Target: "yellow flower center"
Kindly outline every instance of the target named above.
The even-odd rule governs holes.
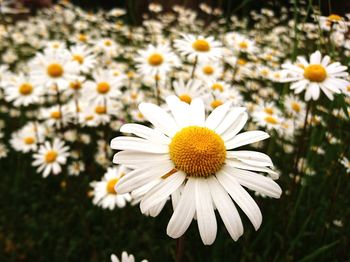
[[[155,53],[151,54],[148,58],[148,63],[153,66],[158,66],[162,64],[164,60],[162,55],[158,53]]]
[[[218,83],[214,83],[212,86],[212,90],[217,90],[221,92],[225,91],[224,90],[224,87],[220,84]]]
[[[114,188],[115,188],[115,186],[117,183],[119,179],[118,178],[114,178],[114,179],[109,180],[107,183],[106,189],[109,194],[117,194],[117,193]]]
[[[267,116],[263,119],[268,123],[273,124],[277,124],[278,123],[277,119],[272,116]]]
[[[105,114],[106,112],[106,107],[104,106],[96,106],[95,109],[95,113],[100,114]]]
[[[93,115],[89,115],[85,117],[86,122],[87,121],[90,121],[94,119],[94,116]]]
[[[104,45],[110,47],[108,46],[112,46],[112,41],[108,40],[105,40],[104,43]]]
[[[33,90],[33,86],[31,84],[27,83],[23,83],[19,88],[19,92],[23,95],[27,95],[31,94]]]
[[[265,113],[272,115],[274,111],[273,112],[273,108],[266,108],[264,109]]]
[[[138,112],[137,117],[140,119],[144,119],[144,115],[140,112]]]
[[[51,118],[56,119],[60,119],[61,118],[61,114],[60,111],[55,111],[51,112]]]
[[[57,155],[58,155],[56,151],[52,150],[51,150],[47,152],[45,156],[45,160],[47,163],[51,163],[55,161],[57,157]]]
[[[102,94],[106,94],[108,91],[109,93],[110,87],[109,83],[105,82],[101,82],[97,84],[97,89],[98,93]]]
[[[87,36],[84,34],[79,34],[78,36],[78,40],[82,42],[86,42],[87,40]]]
[[[247,49],[248,47],[248,46],[247,42],[244,41],[239,43],[239,47],[242,49]]]
[[[350,85],[348,86],[347,87],[347,91],[349,91],[350,93]]]
[[[24,139],[24,143],[28,145],[30,145],[34,143],[35,141],[36,140],[32,137],[25,137]]]
[[[293,101],[291,106],[294,111],[299,113],[301,111],[301,107],[298,103],[294,102]]]
[[[220,136],[208,128],[195,126],[189,126],[176,133],[169,145],[169,151],[170,157],[174,164],[176,169],[183,171],[189,176],[200,177],[208,177],[215,174],[216,172],[220,170],[224,163],[226,158],[226,150],[224,142]]]
[[[338,15],[334,14],[330,14],[332,15],[328,16],[328,20],[332,21],[333,22],[338,22],[342,20],[342,17]]]
[[[327,72],[323,66],[319,64],[311,64],[304,69],[304,77],[309,80],[313,82],[323,82],[327,77]]]
[[[203,73],[207,75],[211,75],[215,72],[214,71],[213,67],[209,66],[204,66],[202,69]]]
[[[47,73],[50,77],[55,78],[61,77],[63,75],[64,71],[62,65],[61,65],[57,63],[54,63],[50,64],[47,68]]]
[[[79,63],[79,64],[83,64],[84,60],[84,57],[80,55],[76,54],[77,55],[73,55],[73,60]]]
[[[193,49],[199,52],[208,52],[210,50],[210,46],[208,42],[206,40],[202,39],[197,39],[192,45]]]
[[[192,99],[188,94],[182,94],[184,95],[180,95],[179,98],[180,100],[189,104],[191,103]]]
[[[217,108],[217,107],[222,105],[224,103],[220,100],[215,100],[211,102],[211,106],[213,109]]]
[[[75,89],[73,90],[77,90],[81,89],[82,85],[81,85],[80,81],[75,81],[70,83],[70,88]]]
[[[248,62],[244,59],[238,59],[237,62],[239,65],[244,65]]]

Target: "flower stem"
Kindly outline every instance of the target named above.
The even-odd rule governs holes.
[[[198,56],[196,56],[195,59],[193,66],[192,72],[191,75],[191,79],[195,78],[194,77],[195,71],[197,64],[198,60]]]
[[[185,238],[185,234],[183,235],[179,238],[176,241],[176,260],[174,261],[178,262],[182,262],[184,253],[184,246]]]

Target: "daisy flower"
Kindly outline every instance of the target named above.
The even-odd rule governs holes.
[[[44,119],[46,124],[60,128],[67,125],[71,120],[73,116],[73,112],[69,109],[69,107],[65,105],[63,106],[56,105],[49,108],[42,108],[40,112],[41,119]]]
[[[322,29],[328,31],[330,31],[332,27],[333,27],[335,31],[344,33],[347,32],[348,28],[350,25],[350,23],[349,22],[345,20],[345,18],[336,14],[332,14],[328,16],[322,16],[318,17],[319,23]]]
[[[275,198],[279,198],[281,194],[281,188],[271,179],[255,172],[275,173],[269,168],[273,166],[271,159],[263,153],[246,150],[234,150],[237,148],[266,139],[270,136],[262,131],[249,131],[238,134],[245,124],[248,118],[245,108],[232,108],[230,101],[216,108],[206,119],[203,101],[197,98],[192,100],[191,104],[184,103],[175,96],[171,96],[166,99],[171,115],[158,106],[148,103],[141,103],[139,107],[142,114],[153,124],[154,128],[136,124],[126,124],[122,126],[121,132],[134,134],[139,137],[116,137],[111,142],[111,147],[121,151],[115,155],[114,162],[118,164],[124,164],[134,170],[122,177],[116,187],[117,192],[127,193],[137,189],[153,181],[162,181],[148,191],[140,202],[140,210],[144,213],[170,196],[180,194],[167,228],[167,234],[173,238],[177,238],[184,234],[195,217],[203,243],[207,245],[212,244],[216,238],[217,226],[215,210],[219,213],[231,237],[236,241],[243,233],[243,225],[234,202],[239,206],[248,217],[256,230],[261,226],[262,216],[259,208],[253,199],[242,186]]]
[[[38,143],[42,142],[44,138],[44,131],[42,126],[39,126],[36,122],[35,124],[31,123],[30,124],[25,126],[20,130],[12,134],[12,139],[11,137],[10,143],[15,150],[21,152],[26,153],[32,151],[36,151],[38,146]]]
[[[94,198],[93,199],[93,204],[100,206],[105,209],[113,210],[117,206],[121,208],[125,207],[126,203],[131,200],[130,194],[127,193],[123,194],[119,194],[115,189],[115,185],[117,184],[121,177],[125,175],[129,171],[122,166],[116,167],[108,168],[106,172],[101,181],[93,181],[90,185],[94,188],[93,191]]]
[[[199,36],[197,37],[191,34],[182,34],[182,39],[177,39],[173,42],[175,47],[182,55],[187,56],[189,60],[194,61],[196,58],[198,61],[207,60],[218,60],[222,55],[222,47],[221,43],[215,40],[214,37],[207,37]]]
[[[304,119],[304,116],[306,112],[305,107],[306,107],[304,102],[303,102],[299,99],[291,95],[289,95],[284,98],[284,106],[287,112],[288,113],[293,116],[297,117],[299,119]]]
[[[103,101],[107,101],[111,99],[116,99],[121,95],[120,88],[123,84],[120,77],[117,77],[112,74],[110,70],[104,70],[100,69],[92,74],[93,80],[87,81],[86,86],[87,90],[86,90],[90,100],[96,100],[100,102]]]
[[[114,254],[111,255],[111,262],[135,262],[135,259],[133,255],[131,253],[130,255],[125,251],[123,251],[121,257],[121,259],[120,259]],[[142,262],[146,262],[148,261],[144,259],[144,260],[140,261]]]
[[[77,73],[77,68],[76,63],[73,62],[69,53],[66,49],[63,49],[58,52],[50,52],[49,50],[45,50],[44,53],[39,53],[30,64],[31,71],[30,74],[32,78],[35,85],[39,85],[51,88],[56,85],[61,89],[65,89],[69,84],[70,80],[74,79]],[[56,90],[49,90],[52,91],[56,92]]]
[[[163,75],[170,71],[174,67],[180,66],[179,58],[173,53],[168,45],[156,45],[158,46],[149,45],[146,50],[142,50],[138,51],[138,55],[135,59],[136,63],[136,67],[141,75],[150,75],[155,76],[159,74]]]
[[[192,99],[200,97],[204,95],[205,88],[204,90],[202,82],[196,79],[187,81],[186,84],[183,79],[184,78],[179,78],[178,80],[173,82],[174,91],[177,96],[178,96],[180,100],[189,104],[191,103]]]
[[[87,46],[83,45],[77,45],[72,47],[71,46],[70,52],[72,60],[75,62],[80,72],[87,73],[95,66],[97,61],[95,57],[92,53],[92,49],[91,51]]]
[[[222,77],[223,72],[223,68],[221,64],[217,62],[209,62],[203,63],[202,61],[197,67],[195,73],[196,76],[203,81],[210,81],[210,80],[214,81]]]
[[[348,74],[346,71],[347,67],[342,65],[338,62],[331,63],[329,55],[322,58],[320,51],[316,51],[310,56],[310,60],[309,62],[302,57],[297,57],[297,64],[283,64],[282,66],[289,75],[280,82],[294,82],[290,87],[297,95],[305,90],[305,100],[308,101],[312,99],[317,100],[320,95],[320,90],[322,90],[327,97],[331,100],[334,98],[333,93],[340,94],[350,83],[343,78],[347,78]]]
[[[67,159],[69,156],[69,147],[64,145],[66,144],[63,141],[55,137],[53,144],[47,141],[42,145],[40,147],[38,152],[33,155],[34,160],[32,164],[34,166],[38,166],[37,172],[41,173],[45,179],[48,175],[52,173],[55,175],[59,174],[62,170],[61,165],[66,164]]]
[[[43,93],[43,89],[39,86],[35,85],[29,77],[23,74],[19,74],[18,76],[11,77],[6,83],[4,90],[5,92],[5,97],[6,101],[10,101],[14,103],[12,104],[17,107],[22,106],[29,106],[27,105],[38,103]]]

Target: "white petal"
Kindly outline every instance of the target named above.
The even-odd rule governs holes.
[[[153,142],[164,144],[168,144],[172,141],[169,138],[157,130],[153,129],[150,128],[143,125],[135,124],[126,124],[121,127],[120,132],[127,133],[131,133],[142,138],[144,138]]]
[[[166,153],[170,150],[169,149],[167,145],[158,144],[144,139],[133,137],[122,137],[124,136],[113,138],[110,145],[112,149],[123,150],[129,150],[141,152],[158,153]]]
[[[195,193],[196,209],[197,221],[200,235],[202,240],[205,245],[209,245],[213,243],[216,237],[217,231],[217,224],[213,205],[209,187],[207,179],[201,178],[194,178],[195,182],[196,186],[195,185],[196,195]]]
[[[320,51],[318,51],[314,52],[312,55],[311,53],[310,60],[310,64],[320,64],[321,62],[321,55]]]
[[[239,183],[230,175],[221,170],[216,176],[221,185],[222,185],[229,194],[237,204],[243,211],[247,216],[252,223],[256,231],[260,227],[262,220],[262,216],[261,212],[259,208],[253,199]]]
[[[190,109],[191,125],[200,126],[204,126],[205,122],[205,110],[204,105],[202,99],[197,98],[193,100],[192,101],[190,105]]]
[[[248,114],[244,112],[244,113],[241,114],[236,120],[226,131],[226,132],[222,134],[222,138],[224,141],[228,141],[238,134],[242,129],[246,123],[248,119]]]
[[[254,151],[250,151],[246,150],[247,151],[231,151],[227,152],[227,158],[235,158],[245,163],[250,164],[256,166],[273,166],[273,164],[271,158],[267,155],[263,153]]]
[[[250,165],[240,161],[239,160],[227,159],[225,163],[228,167],[229,166],[241,169],[248,170],[263,172],[268,173],[271,177],[273,179],[277,179],[279,178],[279,174],[276,172],[267,167],[257,166]]]
[[[182,172],[177,172],[164,179],[162,179],[162,181],[150,190],[143,198],[140,204],[141,212],[143,213],[147,212],[147,210],[154,206],[158,204],[169,197],[175,190],[177,190],[184,181],[186,179],[186,175]]]
[[[264,176],[256,173],[245,170],[238,169],[230,167],[226,167],[224,172],[227,172],[233,176],[240,184],[252,190],[271,197],[276,198],[280,198],[282,191],[279,185],[270,178]]]
[[[150,165],[150,163],[161,162],[166,161],[164,160],[169,160],[170,158],[169,154],[164,154],[146,153],[134,151],[120,151],[114,155],[113,162],[113,163],[118,164],[123,164],[127,166],[132,165],[132,166],[143,165]]]
[[[215,132],[219,134],[220,135],[222,134],[231,127],[240,116],[242,116],[242,113],[245,112],[246,109],[243,107],[236,107],[228,112],[220,124],[215,128]]]
[[[172,170],[173,166],[172,162],[168,161],[170,162],[162,165],[154,166],[152,168],[146,167],[148,168],[137,169],[132,171],[128,173],[120,179],[115,188],[117,192],[122,194],[124,193],[128,193],[138,188],[143,186],[148,183],[162,176]]]
[[[226,103],[214,109],[210,115],[208,117],[206,121],[205,126],[209,128],[210,129],[215,130],[215,128],[219,125],[226,115],[232,103],[230,102],[226,102]]]
[[[166,98],[166,101],[173,116],[179,128],[182,128],[190,125],[191,121],[189,113],[189,105],[186,103],[181,101],[175,96],[170,96]]]
[[[157,128],[162,132],[167,135],[171,137],[177,132],[178,128],[178,127],[173,118],[166,112],[163,109],[156,105],[149,103],[142,103],[138,106],[140,111],[144,116],[146,118]]]
[[[183,191],[181,195],[181,198],[168,224],[167,229],[167,233],[170,237],[174,238],[178,238],[182,236],[190,225],[195,214],[195,202],[194,198],[195,194],[194,189],[195,191],[195,183],[194,179],[189,178],[187,182]]]
[[[218,211],[227,230],[232,238],[237,241],[239,237],[243,234],[243,225],[238,212],[233,202],[227,193],[214,176],[213,176],[209,178],[208,177],[208,181],[213,201]]]
[[[269,138],[269,136],[266,132],[260,131],[248,131],[239,134],[232,139],[226,142],[225,143],[226,149],[232,149],[245,145],[253,143]]]

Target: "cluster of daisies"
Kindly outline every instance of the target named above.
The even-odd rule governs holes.
[[[92,203],[105,209],[122,208],[128,204],[139,204],[142,214],[156,217],[169,202],[174,209],[167,228],[167,234],[173,238],[179,238],[185,233],[192,221],[196,220],[203,244],[209,245],[214,242],[217,231],[216,210],[233,240],[237,240],[243,233],[243,225],[237,207],[241,209],[257,231],[262,221],[261,211],[246,189],[264,197],[280,198],[282,190],[275,180],[280,176],[269,155],[262,152],[268,147],[264,140],[271,136],[269,144],[278,144],[282,154],[297,154],[296,138],[307,124],[312,125],[326,121],[323,116],[309,113],[312,106],[343,119],[348,119],[350,99],[350,86],[347,63],[339,54],[350,54],[349,23],[348,18],[335,15],[325,17],[315,14],[315,22],[298,25],[298,36],[288,35],[294,26],[287,10],[282,8],[279,20],[270,9],[250,13],[255,25],[249,27],[249,22],[232,15],[230,24],[220,18],[223,12],[205,5],[200,6],[202,14],[218,18],[206,26],[194,11],[175,5],[171,13],[163,13],[161,5],[153,4],[149,6],[152,18],[145,14],[142,26],[130,26],[123,22],[124,10],[114,9],[108,12],[88,13],[65,1],[25,21],[0,26],[0,48],[1,52],[0,81],[1,116],[5,118],[0,123],[0,158],[5,158],[11,150],[29,156],[36,171],[44,177],[52,175],[84,175],[97,166],[101,172],[100,179],[91,182]],[[326,109],[334,100],[342,100],[342,108]],[[343,154],[339,160],[349,173],[349,159]],[[319,51],[312,43],[316,39],[326,39]],[[333,143],[342,143],[329,132],[326,138]],[[306,50],[303,56],[296,56],[300,50]],[[112,261],[119,261],[116,257],[112,255]],[[293,37],[299,40],[296,47]]]

